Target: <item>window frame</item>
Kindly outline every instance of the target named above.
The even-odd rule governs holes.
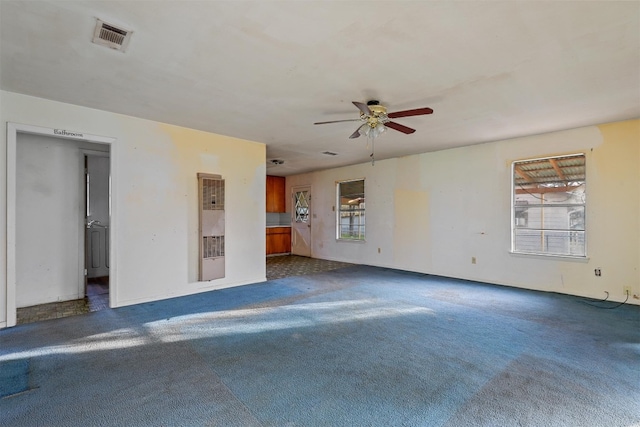
[[[511,173],[510,188],[510,222],[511,224],[510,235],[511,244],[510,249],[510,253],[517,255],[532,256],[538,256],[558,258],[566,258],[580,260],[588,260],[587,233],[587,203],[586,199],[587,195],[587,158],[586,153],[581,152],[559,155],[547,156],[532,158],[528,158],[512,161],[510,169]],[[580,203],[562,203],[550,204],[549,207],[578,207],[582,209],[583,213],[581,217],[583,226],[582,230],[575,230],[583,234],[583,249],[582,254],[577,254],[543,251],[529,251],[516,248],[516,234],[518,229],[522,229],[517,218],[523,217],[522,212],[518,217],[517,213],[517,208],[530,204],[526,203],[517,204],[516,197],[516,191],[518,184],[516,182],[516,165],[531,162],[571,158],[572,157],[582,157],[584,172],[581,180],[570,180],[567,182],[581,182],[581,186],[583,188],[584,200]],[[551,228],[547,229],[541,228],[536,230],[543,232],[554,231],[566,231],[570,232],[567,238],[570,244],[575,237],[575,233],[571,233],[570,229]],[[567,218],[570,224],[573,219],[572,213],[576,211],[567,211]],[[544,206],[539,206],[540,209],[544,209]],[[528,212],[526,219],[528,223]]]
[[[361,243],[366,241],[366,178],[358,178],[354,179],[336,181],[336,240],[342,242],[359,242]],[[341,200],[342,196],[341,189],[342,184],[358,182],[362,181],[362,201],[360,201],[358,208],[347,210],[343,210]],[[362,233],[358,232],[358,237],[343,237],[341,219],[343,213],[350,213],[348,212],[354,213],[358,212],[358,217],[364,221],[360,221],[356,226]]]

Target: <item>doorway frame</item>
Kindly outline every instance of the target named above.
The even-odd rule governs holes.
[[[117,243],[115,239],[117,227],[117,206],[116,202],[117,180],[115,163],[117,146],[117,138],[89,134],[81,132],[57,128],[51,128],[7,122],[7,205],[6,209],[7,227],[6,250],[6,327],[16,326],[17,320],[16,293],[17,288],[16,277],[16,219],[17,152],[18,134],[31,134],[51,137],[73,141],[81,141],[109,145],[110,149],[111,203],[110,236],[110,283],[109,306],[114,307],[117,301],[116,268],[117,261],[115,256]]]

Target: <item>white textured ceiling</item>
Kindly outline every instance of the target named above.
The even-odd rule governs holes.
[[[545,132],[640,117],[640,2],[582,2],[318,1],[0,1],[0,87],[6,90],[266,143],[268,159],[284,159],[286,164],[268,167],[268,174],[283,175],[367,161],[369,156],[365,138],[348,140],[358,122],[314,126],[312,122],[357,118],[359,112],[350,102],[378,99],[392,111],[423,107],[433,107],[435,114],[394,120],[418,130],[412,136],[389,130],[376,141],[376,157],[380,159]],[[96,17],[135,31],[125,54],[91,43]],[[334,158],[321,154],[326,150],[338,153]]]

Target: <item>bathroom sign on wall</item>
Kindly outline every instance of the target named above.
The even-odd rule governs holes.
[[[53,129],[53,131],[54,135],[79,138],[84,138],[84,134],[75,132],[68,131],[63,129]]]

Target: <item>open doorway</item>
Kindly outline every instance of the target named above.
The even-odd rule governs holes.
[[[111,213],[110,159],[111,145],[114,139],[58,129],[51,129],[9,123],[7,135],[7,261],[6,327],[16,325],[19,311],[31,307],[38,307],[39,317],[34,320],[71,315],[96,310],[88,305],[88,293],[99,294],[102,301],[100,308],[113,306],[113,291],[115,287],[109,271],[113,271],[113,251],[110,241],[114,233],[114,222]],[[88,277],[100,285],[100,289],[88,289]],[[87,180],[86,172],[93,168],[93,179]]]
[[[85,186],[85,243],[84,247],[85,289],[85,298],[88,311],[97,311],[108,307],[109,297],[109,290],[110,262],[109,258],[110,236],[110,158],[108,152],[83,150],[84,156]]]

